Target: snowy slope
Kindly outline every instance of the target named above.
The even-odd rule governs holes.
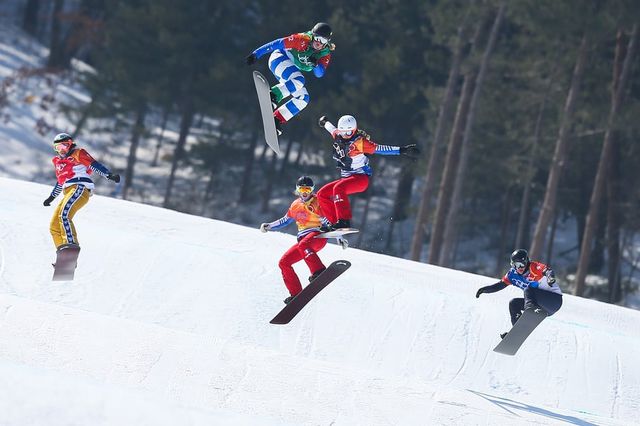
[[[293,236],[272,233],[96,195],[75,219],[83,249],[74,282],[51,282],[53,247],[47,230],[52,210],[41,205],[50,187],[0,177],[0,424],[30,425],[43,424],[306,424],[310,425],[527,424],[582,424],[625,425],[637,422],[640,405],[640,312],[566,295],[564,309],[541,325],[515,358],[492,353],[500,332],[508,329],[507,301],[518,294],[516,288],[475,299],[475,288],[494,279],[332,245],[322,251],[325,262],[345,257],[354,266],[322,293],[289,326],[274,326],[267,323],[280,308],[286,293],[276,264],[279,257],[294,241]],[[305,268],[297,269],[302,277],[309,275]]]

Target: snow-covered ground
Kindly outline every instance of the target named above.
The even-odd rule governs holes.
[[[344,251],[333,243],[320,253],[325,263],[346,257],[354,266],[322,293],[287,327],[268,324],[286,295],[277,266],[278,257],[296,240],[290,235],[272,233],[97,195],[75,218],[82,250],[74,282],[51,282],[54,249],[47,230],[52,210],[41,205],[50,187],[0,177],[0,425],[126,424],[130,425],[187,424],[420,425],[572,424],[637,425],[640,408],[640,312],[566,295],[562,311],[543,322],[514,358],[492,352],[501,332],[509,328],[507,302],[520,293],[516,288],[475,299],[475,289],[496,279],[352,249]],[[309,275],[303,266],[296,268],[302,277]]]

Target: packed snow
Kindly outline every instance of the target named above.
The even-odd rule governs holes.
[[[294,236],[254,229],[140,204],[95,195],[75,219],[82,248],[74,282],[51,282],[55,252],[48,230],[52,207],[42,206],[51,186],[0,177],[0,425],[116,425],[231,424],[368,425],[532,424],[627,425],[637,422],[640,405],[640,312],[567,295],[560,312],[544,321],[513,358],[492,352],[500,333],[509,329],[508,301],[522,292],[511,288],[475,299],[475,290],[495,279],[329,244],[320,254],[325,263],[344,258],[354,265],[310,303],[288,326],[269,325],[287,295],[277,264],[280,255],[295,242]],[[309,273],[302,264],[296,269],[304,281]]]

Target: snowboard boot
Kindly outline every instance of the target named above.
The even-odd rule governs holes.
[[[270,96],[272,107],[272,109],[275,111],[277,109],[279,101],[273,91],[270,91]]]
[[[333,226],[334,229],[338,229],[351,228],[350,220],[348,219],[339,219]]]
[[[284,299],[284,301],[285,305],[290,303],[291,301],[292,299],[293,301],[294,296],[289,296]]]
[[[326,267],[323,267],[323,268],[319,270],[312,274],[309,278],[309,282],[311,282],[317,278],[325,269],[326,271]]]
[[[508,333],[509,332],[505,332],[500,334],[501,339],[504,339],[505,337]]]
[[[322,233],[329,232],[335,230],[331,224],[322,224],[319,230]]]
[[[274,120],[277,133],[278,136],[282,135],[283,131],[282,130],[282,123],[278,119],[274,117]]]

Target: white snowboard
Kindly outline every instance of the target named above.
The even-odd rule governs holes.
[[[258,97],[265,135],[266,142],[276,154],[280,155],[281,153],[279,146],[277,131],[275,125],[270,95],[270,86],[266,78],[259,71],[253,71],[253,77]]]
[[[352,228],[342,228],[336,230],[322,233],[315,236],[314,238],[339,238],[349,234],[358,233],[359,231],[358,229]]]

